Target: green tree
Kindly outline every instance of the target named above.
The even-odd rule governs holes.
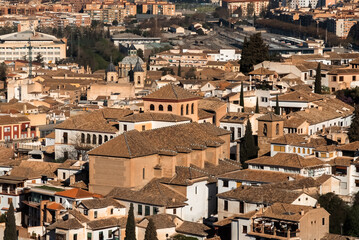
[[[152,219],[149,219],[149,221],[145,231],[145,238],[143,239],[148,240],[158,240],[157,235],[156,228],[154,223]]]
[[[17,233],[15,220],[14,207],[12,203],[10,203],[10,205],[9,210],[8,210],[6,219],[5,224],[4,240],[16,240],[17,238]]]
[[[259,109],[259,105],[258,98],[257,96],[256,101],[255,113],[259,113],[260,112]]]
[[[196,71],[195,68],[193,68],[189,69],[186,73],[185,76],[187,79],[191,79],[196,77],[195,72]]]
[[[233,14],[237,14],[240,19],[243,15],[243,11],[241,6],[237,8],[233,13]]]
[[[178,69],[177,74],[179,76],[181,76],[181,61],[179,61]]]
[[[321,94],[322,93],[321,78],[321,65],[319,62],[316,70],[315,85],[314,92],[318,94]]]
[[[318,202],[330,215],[329,225],[329,229],[330,233],[339,234],[341,234],[342,229],[341,225],[342,227],[346,222],[349,209],[349,206],[340,198],[335,194],[333,193],[328,193],[319,197]]]
[[[123,239],[128,240],[136,240],[135,225],[134,210],[133,205],[131,202],[130,207],[128,214],[127,223],[126,222],[125,238]]]
[[[352,119],[352,123],[351,124],[348,133],[350,143],[351,142],[359,141],[359,105],[356,105],[354,112],[354,115]]]
[[[142,49],[140,47],[137,51],[137,56],[141,58],[143,61],[144,57],[144,53]]]
[[[246,161],[250,159],[256,158],[258,154],[258,148],[255,143],[255,141],[252,130],[251,123],[248,118],[247,123],[244,137],[241,139],[240,148],[240,160],[242,164],[243,168],[247,168],[247,166]]]
[[[353,205],[350,209],[347,219],[345,229],[345,233],[350,236],[359,237],[359,206],[357,205]]]
[[[240,99],[240,105],[242,108],[242,112],[244,112],[244,91],[243,93],[244,89],[242,88],[244,88],[243,84],[243,80],[241,84]]]
[[[35,62],[40,63],[42,64],[43,62],[43,55],[42,57],[41,53],[38,53],[35,58]]]
[[[254,3],[253,4],[252,2],[248,4],[247,7],[247,16],[250,17],[254,14],[254,12],[255,8]]]
[[[241,59],[239,63],[240,63],[241,72],[245,73],[246,74],[251,71],[253,70],[253,65],[259,64],[260,63],[266,60],[269,60],[269,55],[268,46],[263,40],[261,36],[261,33],[257,33],[252,35],[251,35],[249,40],[248,42],[246,37],[243,44]]]
[[[276,101],[275,114],[280,115],[280,109],[279,105],[278,94],[276,96]]]
[[[118,25],[118,21],[116,19],[114,20],[113,20],[112,24],[113,26],[117,26]]]

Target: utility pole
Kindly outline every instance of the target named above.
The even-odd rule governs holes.
[[[32,75],[32,48],[30,38],[29,39],[28,43],[29,43],[28,47],[29,53],[28,51],[29,59],[29,63],[28,65],[29,69],[29,74],[28,76],[31,81]]]

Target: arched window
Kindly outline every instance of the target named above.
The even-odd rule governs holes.
[[[114,76],[111,76],[111,81],[114,81]]]
[[[150,106],[150,110],[153,111],[155,110],[155,107],[152,103]]]
[[[168,112],[172,112],[172,106],[170,105],[168,105],[167,110]]]
[[[183,110],[184,112],[183,106],[182,104],[181,107],[181,115],[183,115]]]
[[[279,135],[279,124],[277,122],[276,127],[276,135]]]
[[[104,140],[106,143],[108,141],[108,137],[109,136],[105,135]]]
[[[99,135],[99,144],[102,144],[102,135]]]
[[[190,114],[189,113],[189,105],[187,103],[186,108],[186,115]]]
[[[85,134],[83,132],[81,135],[81,143],[85,143]]]
[[[264,124],[263,129],[263,135],[266,136],[267,136],[267,124]]]
[[[194,114],[194,103],[192,103],[191,108],[191,114]]]
[[[113,139],[113,136],[110,136],[110,139]]]
[[[87,144],[91,144],[91,138],[90,134],[87,134]]]
[[[163,105],[159,105],[159,111],[163,111]]]
[[[141,84],[141,78],[142,77],[138,76],[137,81],[138,84]]]
[[[92,144],[97,144],[97,138],[95,134],[93,134]]]

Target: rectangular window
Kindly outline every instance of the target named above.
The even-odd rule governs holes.
[[[84,209],[84,215],[87,216],[88,214],[88,209]]]
[[[104,240],[104,235],[102,231],[100,232],[99,233],[99,238],[100,240]]]
[[[159,208],[157,207],[153,207],[153,213],[154,215],[158,213],[159,212]]]
[[[235,133],[234,127],[230,127],[231,135],[231,141],[234,141],[235,137],[234,135]]]
[[[325,225],[325,218],[322,218],[322,225]]]
[[[356,76],[352,76],[352,81],[356,81]]]
[[[337,81],[337,77],[335,76],[333,76],[332,81],[335,81],[333,82]]]
[[[224,211],[228,211],[228,202],[226,199],[224,202]]]
[[[142,205],[139,204],[138,207],[138,213],[136,214],[141,215],[142,215]]]
[[[114,214],[114,210],[115,209],[111,208],[110,213],[112,216]]]
[[[228,180],[223,180],[223,187],[228,187],[229,185],[229,184]]]
[[[87,240],[92,240],[92,233],[88,233],[87,236]]]
[[[176,209],[173,209],[173,213],[175,216],[176,212]]]
[[[241,138],[241,128],[237,128],[238,139],[239,138]]]
[[[96,220],[97,216],[97,211],[94,211],[94,217]]]
[[[63,176],[64,181],[66,178],[66,173],[64,171]]]
[[[108,238],[112,238],[112,230],[108,230]]]
[[[355,180],[355,186],[358,187],[359,187],[359,180]]]
[[[74,234],[73,236],[73,240],[77,240],[77,234]]]
[[[145,179],[145,168],[143,168],[143,179]]]
[[[63,143],[66,144],[68,143],[68,134],[69,133],[65,132],[63,134]]]
[[[243,226],[243,230],[242,233],[247,233],[247,226]]]
[[[146,126],[144,125],[142,125],[142,131],[145,131],[146,130]]]
[[[127,126],[126,123],[123,127],[125,132],[127,131]]]
[[[340,76],[339,79],[339,81],[344,81],[344,77],[342,76]]]
[[[146,216],[150,215],[150,206],[145,206],[145,216]]]
[[[244,202],[241,201],[239,204],[240,204],[239,208],[239,212],[242,213],[244,213]]]

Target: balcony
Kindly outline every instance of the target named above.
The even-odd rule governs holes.
[[[297,230],[298,224],[285,224],[278,222],[274,222],[270,223],[268,222],[264,222],[262,223],[255,223],[252,228],[252,231],[248,233],[250,235],[264,238],[275,239],[299,239],[300,232],[298,228]],[[296,230],[291,230],[295,228]]]

